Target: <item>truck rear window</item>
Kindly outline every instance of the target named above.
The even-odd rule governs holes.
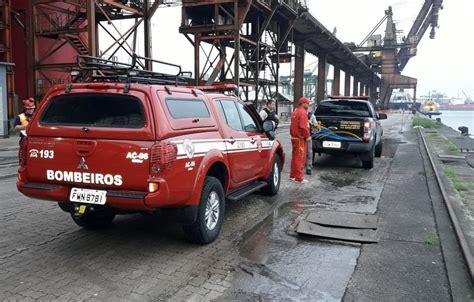
[[[317,116],[333,116],[356,117],[371,117],[371,111],[369,107],[366,103],[362,102],[352,101],[327,101],[320,104],[317,108],[315,114]]]
[[[40,124],[45,125],[58,125],[69,126],[123,128],[140,128],[144,127],[145,121],[143,108],[141,102],[135,97],[126,95],[110,94],[71,94],[67,95],[58,96],[52,99],[40,118]]]
[[[210,113],[204,101],[196,99],[167,99],[166,104],[171,115],[175,119],[203,118],[210,118]]]

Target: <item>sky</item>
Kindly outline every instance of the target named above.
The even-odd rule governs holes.
[[[474,9],[474,0],[445,0],[443,4],[444,9],[440,11],[439,26],[434,40],[429,39],[429,29],[418,46],[418,54],[410,60],[403,74],[418,79],[418,95],[427,95],[429,91],[434,90],[444,93],[451,97],[461,96],[463,90],[474,98],[474,58],[471,54],[474,48],[474,26],[472,22],[472,13]],[[419,0],[306,0],[310,12],[328,29],[332,31],[335,26],[337,30],[337,36],[341,41],[359,43],[374,27],[384,15],[384,11],[391,5],[393,9],[394,19],[397,24],[398,29],[403,31],[402,35],[406,35],[410,29],[424,1]],[[181,20],[181,7],[159,8],[152,21],[152,28],[153,58],[182,65],[184,70],[192,71],[194,66],[193,59],[193,48],[183,35],[178,32]],[[306,64],[314,63],[315,58],[309,55],[306,59]],[[385,23],[377,33],[383,34],[385,29]],[[290,67],[282,68],[283,73],[289,73]],[[144,42],[138,37],[138,45]]]

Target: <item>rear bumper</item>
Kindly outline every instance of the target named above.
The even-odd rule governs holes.
[[[324,148],[322,145],[324,140],[319,140],[313,139],[313,148],[314,152],[319,153],[337,154],[346,153],[350,153],[357,154],[364,153],[369,151],[373,148],[375,141],[373,139],[368,142],[361,142],[341,141],[341,148]]]
[[[138,211],[154,211],[159,208],[178,207],[183,207],[187,205],[174,204],[170,203],[168,186],[164,180],[162,181],[158,181],[160,185],[159,190],[153,193],[137,191],[121,191],[104,188],[107,192],[107,200],[106,202],[109,207],[123,210]],[[31,198],[54,201],[61,203],[69,203],[69,197],[70,191],[73,186],[68,184],[52,184],[36,182],[31,182],[23,180],[18,180],[17,185],[17,189],[23,194]],[[74,185],[74,187],[80,187],[80,185]]]

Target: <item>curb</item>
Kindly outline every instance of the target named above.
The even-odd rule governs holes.
[[[465,259],[469,273],[471,278],[472,283],[474,280],[474,259],[469,245],[467,241],[461,226],[458,218],[455,212],[443,181],[438,168],[434,160],[425,138],[422,130],[418,129],[420,134],[431,165],[433,169],[435,176],[437,182],[443,199],[453,226],[454,231],[458,241],[461,248],[462,253]]]

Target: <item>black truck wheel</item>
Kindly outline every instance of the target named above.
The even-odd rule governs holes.
[[[193,243],[206,244],[213,242],[218,236],[222,226],[225,209],[225,198],[223,186],[217,178],[213,177],[206,177],[202,189],[200,202],[198,208],[197,219],[193,224],[187,225],[183,225],[183,230],[187,239]]]
[[[375,148],[375,157],[379,158],[380,157],[381,157],[383,149],[383,142],[381,139],[379,143]]]
[[[71,217],[76,224],[86,229],[100,229],[110,226],[113,221],[115,217],[115,213],[111,211],[99,211],[97,212],[87,212],[83,214],[71,213]]]
[[[373,146],[371,150],[367,152],[362,155],[362,164],[363,168],[368,169],[372,169],[374,165],[375,150],[375,146]]]
[[[277,194],[279,190],[281,179],[281,163],[280,158],[278,154],[276,154],[275,157],[270,175],[267,181],[267,186],[261,189],[262,194],[273,196]]]

